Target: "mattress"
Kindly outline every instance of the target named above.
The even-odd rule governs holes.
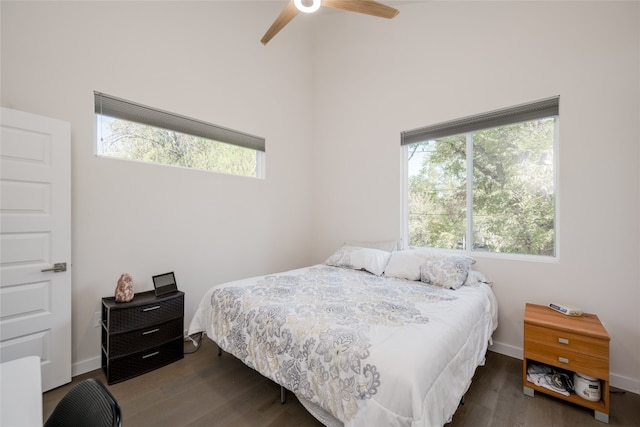
[[[364,426],[441,426],[450,420],[470,384],[477,367],[482,364],[493,332],[497,326],[497,303],[490,286],[479,282],[453,290],[419,282],[374,275],[364,271],[320,265],[227,283],[212,287],[203,297],[189,327],[189,334],[203,332],[220,347],[260,373],[293,392],[308,410],[325,425]]]

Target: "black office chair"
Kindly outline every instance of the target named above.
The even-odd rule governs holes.
[[[44,425],[44,427],[121,427],[121,411],[118,403],[105,386],[98,380],[91,378],[82,381],[73,386],[69,391],[60,401]]]

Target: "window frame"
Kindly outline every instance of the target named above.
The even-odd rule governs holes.
[[[234,130],[206,122],[120,98],[100,92],[94,90],[94,113],[96,129],[94,133],[96,138],[94,146],[94,154],[99,157],[103,157],[123,161],[131,161],[163,166],[177,167],[207,172],[225,174],[235,176],[261,179],[265,179],[266,145],[265,138]],[[103,116],[176,132],[205,139],[217,143],[226,144],[253,150],[256,156],[256,166],[255,175],[246,175],[217,170],[194,168],[171,164],[106,155],[99,153],[99,147],[100,123]]]
[[[554,255],[542,255],[481,251],[473,249],[473,244],[467,245],[466,249],[457,249],[439,248],[442,250],[454,252],[464,252],[474,256],[490,257],[508,259],[547,262],[558,262],[560,258],[560,234],[559,219],[560,200],[559,173],[559,136],[560,122],[559,95],[534,102],[445,122],[434,125],[401,132],[400,168],[401,178],[400,228],[401,244],[403,249],[409,248],[409,208],[408,204],[409,188],[409,152],[408,147],[412,144],[419,142],[420,135],[428,135],[431,130],[436,129],[436,136],[430,139],[459,134],[465,134],[466,142],[466,223],[465,238],[467,242],[473,242],[473,158],[474,160],[472,133],[480,130],[548,117],[555,118],[553,150],[554,220]],[[442,133],[444,129],[463,129],[463,131],[451,130],[447,133]],[[486,126],[479,127],[477,123],[490,123]],[[517,111],[526,111],[520,116],[516,115]],[[531,109],[539,112],[525,112]],[[509,116],[514,119],[504,119]],[[461,124],[465,127],[456,127]]]

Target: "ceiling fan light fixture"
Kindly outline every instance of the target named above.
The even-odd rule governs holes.
[[[374,0],[288,0],[284,8],[269,28],[260,41],[264,46],[295,17],[300,11],[306,13],[312,13],[318,10],[321,6],[336,9],[360,13],[390,19],[396,16],[400,12],[396,9]]]
[[[315,12],[320,9],[321,4],[321,0],[312,0],[312,4],[309,6],[305,6],[307,5],[303,4],[303,0],[294,0],[294,3],[297,9],[302,12],[307,13],[311,13]]]

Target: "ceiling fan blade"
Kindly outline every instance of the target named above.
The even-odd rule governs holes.
[[[353,12],[361,13],[375,16],[390,19],[396,16],[400,12],[396,9],[373,0],[322,0],[322,6],[345,10]]]
[[[283,28],[298,14],[298,10],[295,6],[293,0],[291,0],[285,7],[267,31],[261,40],[261,44],[265,45]]]

